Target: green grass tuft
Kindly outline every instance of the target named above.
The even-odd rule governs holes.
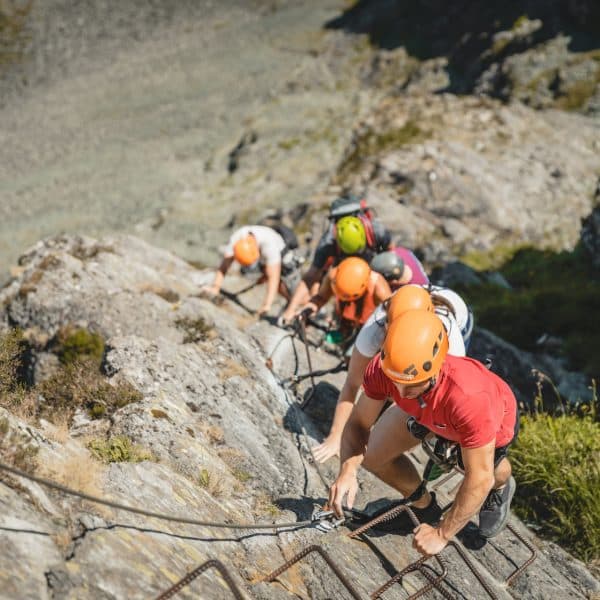
[[[541,413],[521,417],[521,431],[516,445],[511,449],[510,458],[518,485],[513,504],[515,512],[526,521],[538,523],[541,532],[586,561],[597,560],[600,556],[600,426],[596,418],[593,410],[582,416],[573,412],[555,417]]]
[[[60,331],[57,337],[59,348],[57,353],[62,363],[66,365],[71,365],[78,361],[90,359],[99,365],[103,357],[105,346],[104,341],[100,335],[81,328],[77,329],[66,328]]]
[[[105,463],[122,462],[141,462],[145,460],[153,461],[156,458],[147,450],[138,445],[133,443],[131,439],[123,435],[111,437],[109,440],[96,439],[92,440],[88,443],[88,447],[92,454],[99,460]]]

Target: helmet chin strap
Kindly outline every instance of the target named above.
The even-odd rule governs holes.
[[[436,383],[436,377],[433,377],[429,379],[429,384],[427,388],[419,395],[417,399],[419,404],[420,408],[424,409],[427,405],[427,404],[422,396],[432,390]]]

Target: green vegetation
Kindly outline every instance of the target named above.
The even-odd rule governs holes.
[[[175,321],[176,326],[184,332],[183,343],[192,343],[209,340],[213,334],[213,326],[201,317],[194,319],[186,317]]]
[[[95,458],[105,463],[120,462],[132,462],[136,463],[146,460],[155,461],[155,457],[147,450],[136,444],[134,444],[130,438],[124,435],[110,437],[108,440],[96,439],[90,441],[87,446]]]
[[[516,445],[511,449],[510,456],[514,474],[518,484],[513,506],[516,513],[527,522],[533,522],[540,527],[541,532],[586,561],[598,560],[600,556],[600,449],[600,425],[596,399],[593,405],[554,416],[540,412],[521,417],[521,431]]]
[[[368,129],[357,135],[353,141],[352,149],[343,160],[337,171],[336,177],[338,181],[343,181],[352,173],[357,170],[365,159],[392,151],[410,143],[415,143],[426,138],[429,134],[420,128],[416,122],[408,121],[403,127],[387,129],[381,133]]]
[[[58,337],[54,347],[61,360],[61,366],[51,377],[32,387],[26,386],[19,373],[24,367],[24,357],[27,351],[27,343],[19,330],[12,330],[0,336],[0,405],[26,419],[37,419],[42,417],[52,422],[70,422],[77,408],[85,408],[93,419],[109,416],[116,410],[130,403],[140,401],[144,396],[126,381],[112,385],[101,371],[100,364],[104,349],[104,342],[100,336],[81,329],[74,330],[66,328]]]
[[[34,1],[31,0],[22,6],[8,6],[7,3],[0,2],[0,71],[7,65],[21,61],[29,37],[25,28],[26,20]]]
[[[514,22],[512,26],[512,30],[514,31],[518,29],[523,25],[527,23],[529,20],[528,16],[525,14],[518,16],[517,18]]]
[[[24,433],[11,428],[8,418],[0,418],[0,460],[5,463],[27,472],[31,472],[35,471],[36,465],[36,458],[39,448],[32,443],[32,439]],[[0,475],[1,480],[5,475]]]
[[[170,420],[170,418],[166,412],[160,409],[151,409],[151,413],[154,418],[165,419]]]
[[[180,297],[178,293],[170,289],[166,288],[156,288],[151,290],[152,292],[166,301],[170,303],[175,303],[179,301]]]
[[[198,485],[203,488],[214,497],[221,497],[224,493],[224,484],[222,479],[216,474],[211,472],[205,468],[200,468],[197,480]]]
[[[38,409],[38,415],[53,420],[53,416],[58,414],[67,416],[69,423],[76,409],[80,407],[86,408],[92,418],[100,418],[110,416],[114,411],[131,403],[140,401],[144,396],[128,383],[121,383],[113,385],[102,375],[94,361],[79,361],[60,370],[52,377],[36,386],[39,394],[43,396],[44,402]]]
[[[68,328],[64,328],[57,334],[57,340],[59,345],[57,353],[62,363],[66,365],[72,365],[79,361],[85,361],[89,360],[94,363],[100,365],[105,349],[104,342],[100,335],[81,328],[76,329]]]
[[[573,252],[555,252],[530,248],[520,248],[498,269],[514,289],[507,289],[491,284],[456,288],[474,309],[476,322],[519,347],[531,351],[536,350],[536,342],[544,332],[563,340],[562,350],[569,361],[571,369],[584,372],[594,379],[600,377],[600,319],[595,318],[600,294],[600,273],[594,270],[590,260],[582,247],[578,246]]]
[[[564,91],[563,95],[559,96],[556,102],[557,109],[558,108],[569,111],[580,110],[594,94],[597,86],[600,80],[600,73],[598,79],[586,79],[580,80],[574,83]]]
[[[0,335],[0,396],[4,396],[14,390],[17,383],[17,374],[21,360],[21,356],[24,351],[24,342],[22,333],[19,329],[14,329]]]
[[[514,256],[523,246],[501,244],[488,251],[470,251],[461,258],[462,262],[472,268],[478,271],[484,271],[501,268],[503,264],[511,260]]]
[[[237,479],[239,482],[244,483],[249,481],[253,479],[253,476],[247,471],[243,469],[238,468],[234,468],[231,472],[235,479]]]
[[[211,477],[209,471],[205,468],[203,468],[199,470],[198,483],[201,487],[206,488],[209,486]]]
[[[560,89],[560,93],[555,103],[556,107],[566,110],[578,110],[583,108],[587,102],[594,94],[597,87],[600,82],[600,64],[600,50],[596,49],[588,52],[577,53],[569,62],[569,68],[582,68],[586,69],[586,65],[596,64],[595,72],[584,78],[573,82],[570,86]]]
[[[297,137],[281,140],[278,143],[278,147],[284,150],[290,150],[301,143],[301,140]]]

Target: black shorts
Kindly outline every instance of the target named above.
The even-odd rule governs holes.
[[[511,439],[509,443],[501,447],[496,448],[494,454],[494,465],[495,467],[507,456],[509,447],[515,442],[518,437],[520,426],[520,414],[518,405],[517,403],[516,410],[516,419],[513,438]],[[464,470],[464,464],[462,459],[462,455],[459,446],[458,453],[458,466]]]

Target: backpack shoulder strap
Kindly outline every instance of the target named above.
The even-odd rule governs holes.
[[[370,248],[374,248],[376,245],[376,239],[372,221],[366,214],[360,214],[359,217],[364,227],[366,236],[367,244]]]

